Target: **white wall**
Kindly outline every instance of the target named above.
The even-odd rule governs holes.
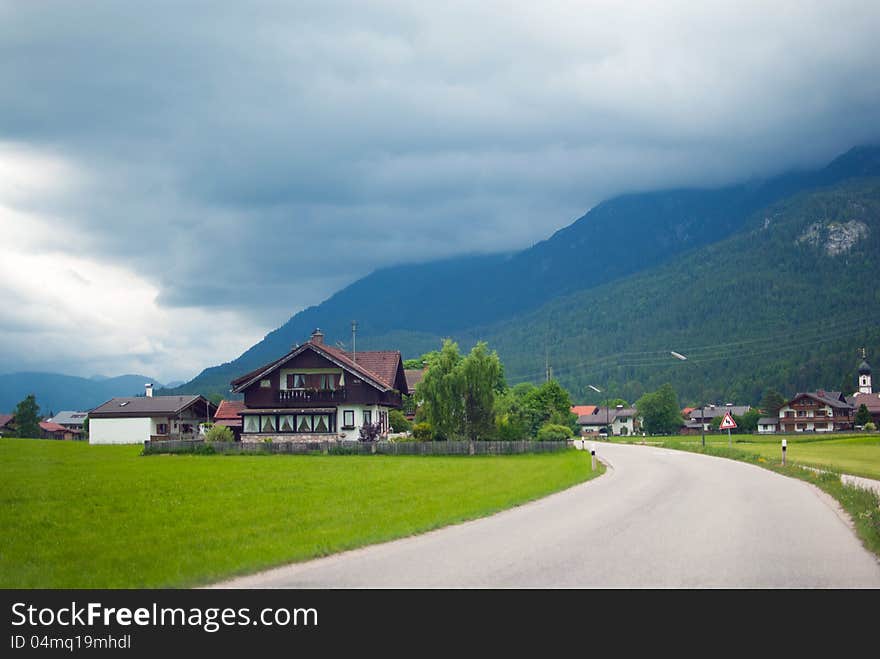
[[[93,418],[89,420],[89,444],[140,444],[150,439],[151,427],[151,420],[148,416],[140,418]]]
[[[378,422],[379,418],[379,411],[384,408],[378,405],[352,405],[341,405],[338,407],[337,426],[337,434],[340,439],[349,440],[358,440],[360,428],[363,426],[363,411],[371,411],[372,423]],[[354,411],[354,429],[343,429],[345,410]]]

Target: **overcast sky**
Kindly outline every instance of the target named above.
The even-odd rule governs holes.
[[[0,371],[47,370],[83,375],[136,372],[166,380],[191,378],[204,367],[231,360],[291,315],[377,267],[407,261],[526,247],[568,224],[609,195],[675,185],[714,185],[822,164],[852,146],[880,138],[880,2],[858,2],[499,2],[120,2],[0,1]]]

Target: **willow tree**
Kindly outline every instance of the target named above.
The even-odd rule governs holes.
[[[495,394],[499,387],[503,372],[500,360],[495,352],[490,353],[485,342],[479,342],[465,358],[460,354],[458,344],[446,338],[439,353],[430,365],[422,381],[417,386],[418,398],[423,401],[423,416],[430,424],[435,436],[445,439],[467,439],[472,441],[489,436],[494,432],[494,408]]]

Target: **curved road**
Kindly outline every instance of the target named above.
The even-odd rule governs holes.
[[[279,568],[216,585],[220,587],[294,587],[298,588],[401,587],[880,587],[880,562],[862,546],[832,499],[812,486],[745,463],[658,448],[597,443],[597,453],[610,467],[604,476],[540,500],[488,517],[417,536]]]

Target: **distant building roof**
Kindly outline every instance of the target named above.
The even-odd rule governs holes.
[[[704,408],[696,407],[692,411],[688,416],[692,419],[714,419],[715,417],[722,416],[729,412],[732,415],[741,416],[747,413],[752,408],[747,405],[733,405],[729,406],[723,405],[711,405]]]
[[[6,427],[9,423],[13,421],[14,416],[10,414],[0,414],[0,428]]]
[[[858,371],[859,375],[871,375],[871,368],[867,361],[863,360],[859,366]]]
[[[416,385],[421,382],[427,369],[405,369],[404,372],[410,394],[413,393]]]
[[[617,419],[626,419],[631,418],[637,415],[637,411],[633,408],[610,408],[590,406],[577,406],[580,407],[596,407],[592,413],[579,415],[577,421],[578,425],[601,426],[614,423]]]
[[[115,398],[88,412],[90,418],[112,418],[175,415],[198,403],[206,404],[209,418],[215,406],[200,395],[187,395],[183,396],[154,396]]]
[[[39,427],[46,432],[72,432],[76,433],[80,431],[75,430],[71,430],[57,423],[49,421],[39,421]]]
[[[880,394],[874,393],[857,393],[847,399],[853,406],[857,410],[863,403],[871,413],[880,413]]]
[[[48,421],[63,425],[82,425],[88,416],[88,412],[72,411],[61,411],[51,418]]]
[[[579,416],[595,414],[596,410],[598,409],[596,405],[576,405],[571,407],[571,412]]]
[[[244,401],[235,401],[223,400],[220,403],[214,415],[214,421],[229,420],[240,420],[240,413],[245,407]]]
[[[779,421],[778,417],[762,417],[758,419],[758,425],[778,425]]]
[[[785,403],[786,407],[799,398],[806,397],[813,399],[826,404],[834,408],[848,408],[853,406],[853,403],[848,400],[840,391],[834,391],[819,390],[815,392],[799,392],[791,399]]]

